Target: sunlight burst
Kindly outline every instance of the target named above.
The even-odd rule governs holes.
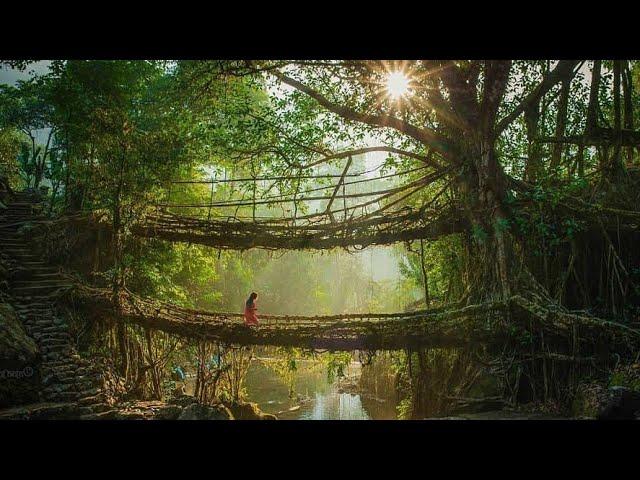
[[[396,71],[394,72],[390,72],[387,77],[386,86],[387,92],[390,97],[397,100],[409,92],[409,85],[410,81],[408,77],[401,71]]]

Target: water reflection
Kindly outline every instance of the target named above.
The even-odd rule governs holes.
[[[263,411],[277,415],[280,419],[331,420],[360,420],[375,419],[380,420],[397,419],[395,394],[380,398],[380,393],[373,390],[362,384],[362,365],[354,360],[343,370],[343,376],[330,379],[325,365],[317,361],[304,359],[298,360],[296,370],[291,379],[294,385],[293,395],[290,395],[290,385],[269,366],[270,362],[277,361],[277,358],[259,358],[254,360],[248,370],[245,384],[246,388],[247,400],[257,403]]]
[[[356,394],[342,393],[324,394],[316,393],[312,411],[304,412],[297,418],[312,420],[364,420],[371,419],[362,404],[360,395]]]

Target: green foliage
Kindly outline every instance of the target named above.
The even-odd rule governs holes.
[[[341,352],[337,353],[328,353],[322,356],[326,366],[327,374],[327,379],[329,383],[333,383],[336,378],[344,377],[346,369],[352,360],[350,352]]]
[[[9,127],[5,128],[0,128],[0,177],[7,178],[10,186],[15,189],[19,189],[22,185],[22,180],[20,174],[20,166],[18,158],[22,150],[26,147],[24,138],[17,129]]]
[[[445,303],[455,298],[460,292],[460,277],[464,268],[464,260],[461,254],[462,248],[462,238],[458,236],[449,236],[430,242],[424,242],[425,264],[428,273],[429,291],[431,301],[437,303]],[[405,286],[402,295],[405,300],[417,296],[422,299],[424,297],[423,276],[420,256],[414,245],[410,254],[401,250],[397,253],[400,260],[400,273],[413,287]]]
[[[402,420],[406,420],[411,419],[412,412],[413,408],[412,399],[408,397],[401,400],[396,407],[398,419]]]
[[[479,244],[485,244],[489,236],[488,234],[482,226],[476,224],[472,226],[472,237],[475,242]]]
[[[297,360],[303,356],[303,352],[299,349],[291,347],[275,347],[273,358],[276,360],[267,364],[286,384],[289,390],[289,397],[294,399],[295,393],[295,382],[296,376],[295,374],[298,369]]]
[[[609,380],[609,386],[622,386],[636,391],[640,391],[640,364],[636,363],[631,365],[622,365],[617,367],[612,373]]]
[[[506,232],[509,228],[510,223],[509,219],[503,218],[498,218],[496,221],[495,225],[494,229],[495,228],[496,232],[501,233],[502,233]]]

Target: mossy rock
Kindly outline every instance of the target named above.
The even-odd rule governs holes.
[[[9,407],[38,401],[38,393],[40,386],[38,370],[39,358],[39,351],[33,339],[27,335],[16,313],[8,303],[0,303],[0,407]]]
[[[230,420],[235,419],[231,413],[225,406],[220,404],[211,406],[197,403],[194,403],[186,407],[185,407],[177,418],[179,420]]]
[[[233,416],[237,420],[277,420],[276,416],[262,412],[256,403],[250,402],[234,402],[227,405]]]
[[[0,361],[18,361],[27,364],[33,364],[38,356],[38,350],[37,346],[32,338],[28,336],[11,305],[4,303],[0,303]]]

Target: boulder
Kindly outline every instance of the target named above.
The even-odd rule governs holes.
[[[640,391],[632,390],[629,388],[621,386],[613,386],[608,389],[608,398],[596,417],[601,420],[632,420],[640,417]]]
[[[231,420],[235,418],[233,416],[225,406],[220,404],[212,406],[194,403],[186,407],[185,407],[177,418],[177,420]]]
[[[180,395],[175,395],[167,402],[173,405],[176,405],[183,408],[198,402],[193,396],[184,394],[178,394]]]
[[[0,411],[0,420],[68,420],[78,418],[77,407],[72,403],[36,403],[8,409]]]
[[[235,402],[227,405],[233,416],[237,420],[278,420],[275,415],[265,413],[261,411],[256,403],[248,402]]]

